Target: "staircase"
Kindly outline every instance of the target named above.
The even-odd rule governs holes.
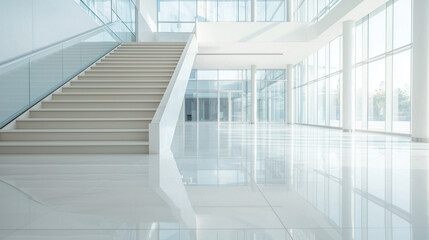
[[[26,114],[16,120],[13,127],[7,127],[0,131],[0,154],[33,153],[149,153],[149,133],[148,126],[152,119],[165,92],[184,49],[186,43],[148,43],[123,43],[92,66],[34,107]]]

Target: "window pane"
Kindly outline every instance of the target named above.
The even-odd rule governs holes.
[[[216,70],[198,70],[198,80],[217,80],[218,78],[218,71]]]
[[[386,13],[385,8],[381,8],[383,9],[381,11],[377,12],[373,15],[370,15],[369,24],[369,58],[379,55],[386,52]]]
[[[242,90],[242,81],[219,81],[219,90]]]
[[[317,83],[313,83],[308,86],[309,94],[309,124],[317,124]]]
[[[394,3],[394,8],[393,31],[393,38],[394,49],[405,45],[411,43],[411,26],[412,28],[411,20],[412,22],[411,15],[411,0],[399,0]]]
[[[219,99],[219,121],[228,122],[229,120],[229,97],[227,92],[220,92]]]
[[[257,81],[257,105],[258,121],[262,122],[266,122],[267,120],[267,107],[266,88],[266,82],[264,81]]]
[[[383,59],[373,62],[369,64],[368,87],[368,130],[378,130],[385,131],[385,114],[386,110],[385,108],[386,104],[385,95],[385,59]]]
[[[267,84],[268,84],[267,91],[267,96],[269,115],[269,121],[272,122],[284,122],[285,118],[285,82],[281,81],[268,81]]]
[[[330,104],[329,108],[330,110],[330,126],[334,126],[339,127],[340,125],[340,88],[339,75],[330,78],[330,100],[329,98]]]
[[[199,79],[198,84],[198,90],[201,91],[216,91],[218,90],[217,85],[218,87],[218,82],[216,81],[200,81]]]
[[[361,23],[357,25],[355,29],[356,33],[355,38],[356,38],[355,45],[355,62],[358,63],[362,61],[363,51],[363,34],[362,23]]]
[[[285,21],[285,1],[283,0],[266,0],[266,21],[272,22],[279,21]]]
[[[410,78],[411,74],[410,67],[410,61],[411,55],[410,50],[397,54],[393,56],[393,82],[392,86],[393,92],[393,132],[408,133],[410,132],[410,118],[411,114],[410,93]]]
[[[355,118],[356,120],[355,125],[357,129],[362,129],[362,106],[363,108],[362,100],[363,94],[362,89],[362,67],[357,67],[355,71],[355,85],[356,83],[355,92]]]
[[[186,93],[185,96],[185,121],[197,121],[197,94],[195,93]]]
[[[178,21],[179,19],[179,1],[177,0],[159,0],[159,8],[158,17],[160,21]]]
[[[196,1],[194,0],[180,0],[180,21],[195,21],[196,11]]]
[[[340,70],[340,38],[337,38],[331,42],[330,45],[330,57],[329,55],[330,63],[330,73],[334,73]]]
[[[326,125],[326,114],[327,110],[326,99],[326,83],[325,79],[321,79],[323,80],[318,81],[318,122],[319,125]]]
[[[231,121],[236,122],[242,122],[242,96],[241,92],[232,92],[231,95],[231,113],[232,113],[231,117]]]
[[[324,77],[326,73],[326,56],[325,47],[318,51],[318,78]]]
[[[238,2],[235,0],[218,0],[218,8],[222,10],[220,11],[218,11],[218,21],[221,22],[233,22],[238,21]]]
[[[217,121],[218,113],[218,94],[217,92],[215,93],[198,93],[199,107],[199,120],[202,121]]]

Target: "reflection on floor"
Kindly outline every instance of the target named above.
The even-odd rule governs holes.
[[[342,239],[395,240],[429,240],[429,144],[413,143],[406,137],[361,133],[344,133],[338,130],[312,127],[275,124],[242,125],[238,124],[187,124],[178,125],[172,151],[159,156],[137,155],[98,155],[0,156],[0,239],[113,239],[158,240],[181,239],[252,240],[256,239],[273,240],[336,240]]]

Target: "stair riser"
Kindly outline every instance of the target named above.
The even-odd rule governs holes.
[[[134,102],[136,103],[130,102],[123,103],[119,102],[85,102],[81,103],[77,102],[43,102],[42,105],[43,108],[68,108],[66,109],[73,108],[157,108],[159,104],[159,102]]]
[[[123,61],[105,61],[101,60],[100,62],[96,63],[96,66],[109,67],[113,66],[132,67],[145,67],[149,68],[153,66],[167,66],[176,67],[177,63],[177,61],[135,61],[131,62]]]
[[[83,92],[102,92],[106,93],[131,92],[142,92],[146,93],[157,92],[165,92],[166,88],[131,88],[133,87],[127,88],[84,88],[86,87],[72,88],[65,87],[61,89],[64,92],[72,92],[76,93]]]
[[[164,47],[165,46],[185,46],[186,43],[182,42],[134,42],[126,42],[128,43],[123,43],[119,46],[122,47],[127,46],[131,46],[135,47],[135,46],[139,47],[152,46],[160,47],[160,46]]]
[[[17,125],[16,125],[18,129],[148,129],[149,124],[152,120],[145,120],[137,121],[127,120],[129,121],[120,120],[116,121],[112,120],[101,120],[99,121],[17,121]]]
[[[81,80],[164,80],[169,81],[171,78],[171,76],[154,76],[150,75],[148,76],[79,76],[78,79]]]
[[[115,111],[108,110],[104,111],[30,111],[30,117],[33,118],[151,118],[155,115],[155,111]]]
[[[123,54],[119,55],[110,55],[103,58],[107,60],[122,59],[129,59],[134,61],[135,60],[141,59],[142,60],[153,60],[151,59],[160,60],[179,60],[180,56],[180,55],[171,54],[167,55],[148,55],[150,54],[142,55],[126,55]]]
[[[174,71],[148,71],[144,72],[142,71],[138,72],[128,71],[85,71],[85,76],[112,76],[116,76],[120,77],[127,76],[144,76],[142,77],[151,76],[162,76],[171,77]]]
[[[154,56],[152,55],[163,56],[180,56],[182,53],[182,51],[116,51],[111,53],[107,56],[141,56],[143,57],[147,55]]]
[[[171,46],[166,45],[162,46],[127,46],[121,45],[123,46],[119,46],[116,50],[131,49],[131,50],[140,49],[182,49],[183,51],[184,47],[183,45]]]
[[[184,49],[179,48],[163,49],[146,49],[142,48],[144,49],[118,49],[112,52],[112,54],[151,54],[155,53],[170,54],[182,54],[183,50]]]
[[[148,154],[149,150],[148,146],[133,146],[128,146],[63,146],[59,147],[55,146],[28,146],[24,147],[16,146],[8,146],[6,147],[0,146],[0,154],[77,154],[75,153],[84,154]]]
[[[97,66],[91,67],[91,70],[99,71],[106,70],[115,70],[124,71],[131,70],[129,71],[144,70],[152,70],[167,71],[174,72],[175,68],[175,63],[173,67],[173,65],[161,65],[155,66],[157,65],[149,66],[137,66],[133,67],[121,66],[120,65],[116,66]]]
[[[0,140],[5,141],[107,141],[148,141],[148,132],[122,132],[117,133],[115,132],[103,132],[99,133],[93,132],[90,133],[78,132],[48,133],[18,132],[2,132],[0,135]]]
[[[77,95],[69,95],[60,94],[56,95],[53,95],[52,99],[55,100],[157,100],[161,100],[163,95],[161,94],[152,94],[154,95],[148,94],[141,95],[135,94],[125,95],[111,95],[107,94],[99,95],[88,94],[88,95],[81,94]]]
[[[148,82],[143,81],[139,82],[130,82],[122,81],[112,82],[108,82],[98,81],[100,82],[92,81],[88,82],[81,80],[83,81],[72,81],[70,85],[73,86],[101,86],[99,87],[108,86],[123,86],[123,87],[127,86],[134,87],[132,86],[146,87],[151,86],[166,87],[168,86],[168,82]]]

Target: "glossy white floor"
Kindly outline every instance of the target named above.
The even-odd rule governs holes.
[[[343,133],[339,130],[312,127],[277,124],[242,125],[238,124],[186,124],[178,126],[172,152],[160,156],[136,155],[76,155],[0,156],[0,239],[120,239],[151,240],[184,239],[252,240],[257,239],[308,240],[353,239],[384,240],[429,239],[429,144],[411,143],[409,138],[377,134],[357,133]]]

